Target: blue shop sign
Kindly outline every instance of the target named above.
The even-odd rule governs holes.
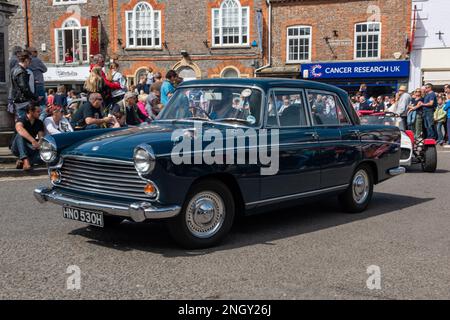
[[[345,79],[352,78],[408,78],[410,74],[410,61],[378,61],[376,62],[354,62],[332,63],[325,63],[303,64],[301,67],[302,78],[306,79],[336,79],[341,78]]]

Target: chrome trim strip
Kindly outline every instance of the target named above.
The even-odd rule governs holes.
[[[101,190],[97,189],[99,188],[93,188],[84,186],[75,185],[71,182],[67,183],[66,184],[64,179],[63,179],[61,184],[58,185],[59,187],[68,189],[72,189],[77,191],[86,192],[91,192],[99,195],[116,196],[124,198],[130,198],[144,200],[150,200],[150,197],[146,196],[143,190],[140,194],[142,194],[142,196],[137,194],[135,191],[131,191],[126,193],[117,192],[108,190],[109,191]]]
[[[82,164],[89,165],[89,168],[93,167],[94,168],[101,170],[108,169],[113,171],[120,170],[134,172],[134,167],[130,166],[131,165],[115,164],[102,164],[91,162],[80,160],[67,159],[66,158],[65,163],[69,165],[74,165],[74,166]]]
[[[68,170],[61,170],[62,175],[69,175],[77,179],[81,179],[86,178],[92,182],[96,181],[101,182],[107,184],[112,184],[111,181],[110,183],[112,177],[115,180],[117,180],[117,175],[113,176],[112,174],[102,174],[106,176],[106,177],[99,176],[95,175],[89,175],[76,170],[70,169],[72,170],[66,171]],[[138,177],[135,179],[127,179],[120,177],[120,181],[119,183],[115,183],[114,185],[120,184],[126,186],[128,182],[129,183],[137,183],[142,185],[145,186],[145,181],[143,181]],[[94,178],[97,180],[92,180],[92,178]],[[135,185],[131,185],[129,186],[133,186]]]
[[[144,192],[142,191],[146,184],[138,184],[134,185],[126,184],[122,184],[92,180],[90,179],[81,178],[67,177],[62,176],[62,181],[66,181],[68,183],[72,183],[81,185],[86,186],[98,188],[106,187],[110,188],[114,190],[126,191],[135,192]]]
[[[111,159],[94,157],[79,156],[71,155],[63,155],[62,157],[65,159],[72,159],[86,161],[95,163],[98,162],[108,164],[119,164],[130,165],[134,168],[134,163],[131,161],[127,161]]]
[[[140,179],[137,173],[138,172],[129,172],[117,170],[118,171],[110,170],[106,171],[102,171],[98,169],[94,169],[90,168],[88,171],[87,169],[82,167],[83,166],[78,166],[65,164],[61,169],[64,171],[65,170],[71,172],[71,171],[80,173],[85,174],[95,175],[106,176],[117,179],[120,173],[120,177],[125,176],[128,178],[135,178]]]
[[[346,184],[344,185],[328,188],[312,191],[285,196],[279,197],[263,200],[247,203],[246,206],[250,206],[258,204],[276,202],[280,202],[280,201],[293,199],[300,198],[317,195],[328,192],[342,190],[346,189],[349,185],[350,184]]]
[[[163,219],[175,217],[180,213],[182,207],[175,205],[171,206],[157,207],[149,202],[135,202],[128,204],[112,202],[100,202],[72,195],[66,195],[53,189],[49,189],[46,187],[39,187],[34,192],[35,198],[42,204],[46,202],[50,202],[64,206],[71,206],[83,208],[88,210],[101,211],[111,215],[129,218],[133,219],[136,222],[142,222],[148,219]]]
[[[401,145],[400,143],[384,141],[376,140],[361,140],[362,143],[372,143],[387,144],[396,145],[400,146]]]

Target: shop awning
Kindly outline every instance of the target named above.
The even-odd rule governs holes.
[[[424,80],[425,83],[430,83],[434,85],[440,86],[441,85],[450,84],[450,70],[446,71],[425,71],[423,72]]]
[[[285,67],[272,67],[266,68],[256,73],[260,77],[272,77],[276,76],[283,77],[298,77],[300,73],[300,67],[298,66],[289,66]]]

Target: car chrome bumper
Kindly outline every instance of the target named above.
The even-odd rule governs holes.
[[[56,190],[45,187],[41,187],[34,190],[34,196],[41,204],[44,203],[49,202],[61,205],[73,206],[83,208],[83,209],[101,211],[110,215],[130,218],[136,222],[142,222],[147,220],[171,218],[177,216],[181,210],[181,206],[170,206],[158,207],[148,202],[140,202],[132,203],[128,205],[123,203],[105,202],[96,201],[72,195],[68,195]]]
[[[397,167],[399,168],[390,169],[389,171],[389,175],[394,176],[396,176],[404,174],[406,171],[407,170],[403,167]]]

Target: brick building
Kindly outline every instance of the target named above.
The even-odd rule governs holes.
[[[113,1],[114,20],[113,24],[117,26],[112,35],[112,47],[124,73],[130,77],[130,81],[139,79],[139,74],[149,67],[159,71],[174,69],[180,72],[182,77],[187,78],[227,77],[253,77],[255,68],[261,62],[264,22],[267,12],[265,1],[261,0],[178,0],[162,1],[150,0],[144,1],[133,0],[129,1]],[[139,19],[144,15],[150,15],[155,28],[145,31],[139,25]],[[139,31],[150,36],[139,36]]]
[[[89,72],[90,55],[97,53],[102,53],[108,56],[110,43],[110,33],[111,27],[109,17],[109,0],[11,0],[19,6],[18,12],[14,18],[10,32],[10,46],[17,45],[24,47],[29,46],[34,47],[38,50],[40,58],[48,65],[48,72],[44,75],[47,87],[54,87],[60,84],[64,84],[80,89]]]
[[[263,63],[264,42],[267,37],[266,21],[268,12],[265,0],[86,0],[13,0],[19,7],[19,12],[14,18],[12,31],[10,32],[11,44],[24,46],[28,44],[39,49],[40,57],[51,67],[46,75],[46,82],[51,84],[62,83],[81,85],[88,72],[89,57],[94,53],[99,52],[107,56],[108,61],[117,61],[123,74],[128,78],[130,84],[135,83],[148,67],[163,73],[169,69],[176,69],[185,78],[228,77],[252,77],[256,68]]]
[[[272,23],[271,56],[270,66],[258,72],[258,76],[270,76],[311,79],[332,83],[351,91],[357,91],[361,82],[368,83],[370,91],[375,94],[395,91],[399,85],[408,82],[409,72],[409,53],[406,45],[411,29],[412,0],[271,0]],[[371,71],[369,74],[363,71]]]

